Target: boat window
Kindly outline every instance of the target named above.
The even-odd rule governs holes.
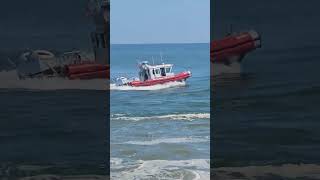
[[[150,71],[148,70],[146,70],[146,73],[148,77],[148,80],[151,76],[150,75]]]
[[[161,72],[161,76],[166,76],[165,68],[160,68]]]
[[[148,78],[148,76],[146,72],[144,75],[144,80],[147,80]]]
[[[170,73],[171,72],[171,68],[169,67],[166,68],[166,73]]]
[[[160,70],[158,69],[156,69],[156,74],[160,74]]]

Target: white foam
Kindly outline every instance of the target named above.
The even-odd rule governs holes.
[[[117,86],[114,84],[110,84],[110,90],[128,91],[147,91],[158,90],[170,88],[175,87],[181,87],[186,85],[186,82],[167,82],[169,83],[155,85],[149,86],[134,87],[128,86]]]
[[[108,85],[109,81],[105,79],[83,80],[71,80],[63,78],[53,77],[55,78],[31,79],[27,79],[23,80],[19,79],[15,70],[11,70],[13,71],[1,71],[0,74],[0,89],[17,89],[40,90],[63,90],[67,89],[88,90],[108,90]]]
[[[152,179],[181,180],[185,179],[200,180],[210,180],[210,171],[209,173],[210,165],[210,161],[206,159],[177,160],[151,160],[145,161],[141,160],[135,161],[136,166],[133,169],[132,162],[130,163],[129,168],[125,168],[127,162],[121,159],[117,158],[111,158],[111,179],[123,180],[130,179]]]
[[[156,139],[148,141],[130,141],[122,143],[124,144],[143,145],[155,145],[163,143],[170,144],[190,143],[196,143],[209,142],[209,137],[205,137],[201,138],[197,137],[182,137],[178,138],[164,138]]]
[[[111,120],[121,120],[134,121],[153,120],[185,120],[190,121],[198,119],[210,119],[210,113],[190,113],[186,114],[170,114],[166,115],[150,116],[144,116],[146,117],[140,116],[119,116],[117,117],[113,116],[112,115]]]

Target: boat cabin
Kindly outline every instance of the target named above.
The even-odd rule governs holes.
[[[164,63],[157,65],[151,65],[147,62],[149,61],[144,61],[139,64],[139,70],[140,68],[139,75],[139,80],[142,81],[151,80],[163,77],[169,76],[173,76],[174,74],[172,71],[173,64],[164,64]]]

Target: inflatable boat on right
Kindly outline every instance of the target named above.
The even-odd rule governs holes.
[[[251,31],[236,33],[232,33],[221,39],[212,41],[210,47],[210,58],[212,71],[212,75],[219,75],[225,73],[240,73],[241,69],[241,62],[245,56],[245,55],[254,50],[261,47],[261,38],[259,34],[255,31],[251,30]]]

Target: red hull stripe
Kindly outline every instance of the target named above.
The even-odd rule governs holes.
[[[255,49],[255,43],[253,42],[247,42],[249,43],[242,44],[232,48],[226,49],[224,51],[214,52],[210,55],[214,58],[214,60],[218,62],[218,61],[222,61],[227,58],[233,56],[235,56],[247,53]]]
[[[210,49],[210,57],[211,61],[218,62],[228,60],[226,59],[233,56],[237,56],[245,54],[259,47],[260,47],[260,36],[258,35],[253,35],[247,32],[243,33],[242,33],[235,35],[231,35],[219,40],[213,41],[211,42]]]
[[[110,66],[106,65],[91,63],[84,63],[82,64],[67,65],[66,68],[66,73],[68,78],[71,79],[109,79],[109,67]]]
[[[89,72],[99,71],[103,70],[107,70],[108,68],[108,66],[99,64],[81,64],[77,65],[72,65],[66,66],[67,73],[71,75],[72,74],[84,73]]]
[[[256,40],[248,33],[242,33],[240,34],[226,37],[220,40],[213,41],[211,44],[211,51],[215,51],[215,52],[230,48],[246,43],[251,42]]]
[[[109,77],[109,70],[104,70],[100,71],[97,71],[93,72],[83,73],[73,74],[69,75],[69,79],[73,80],[76,79],[108,79]]]
[[[141,82],[143,81],[133,81],[128,84],[131,86],[136,86],[134,87],[141,86],[149,86],[153,85],[162,84],[170,82],[179,81],[184,80],[190,77],[191,75],[190,73],[186,72],[182,72],[180,73],[170,77],[165,77],[157,79],[152,80],[148,80]]]

